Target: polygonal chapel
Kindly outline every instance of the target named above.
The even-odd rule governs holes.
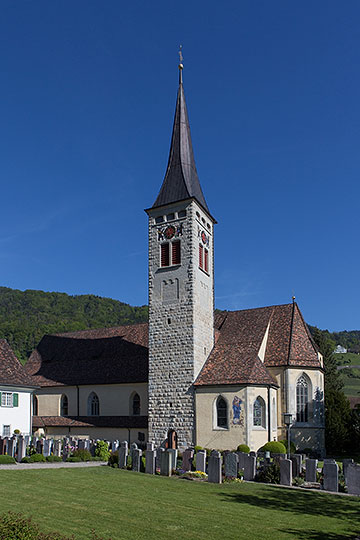
[[[73,435],[125,440],[142,444],[151,440],[157,445],[181,448],[198,445],[208,448],[232,450],[242,443],[256,450],[268,441],[285,438],[283,412],[293,414],[291,438],[299,449],[311,448],[321,454],[324,447],[324,387],[323,362],[295,300],[289,304],[214,314],[214,226],[216,222],[207,205],[196,170],[180,64],[179,69],[179,84],[169,158],[165,177],[154,204],[147,211],[149,222],[149,323],[44,336],[25,367],[38,389],[36,399],[36,412],[33,416],[33,431],[53,436]]]

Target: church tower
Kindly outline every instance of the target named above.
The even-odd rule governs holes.
[[[149,416],[148,437],[158,445],[168,440],[182,448],[195,444],[195,405],[193,384],[214,345],[214,243],[213,228],[215,221],[208,209],[199,181],[195,164],[182,79],[183,64],[179,64],[179,84],[168,165],[162,186],[154,204],[147,212],[149,217]]]

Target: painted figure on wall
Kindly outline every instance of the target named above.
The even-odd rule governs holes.
[[[233,424],[242,424],[241,412],[241,408],[242,400],[237,396],[235,396],[232,403],[233,413]]]

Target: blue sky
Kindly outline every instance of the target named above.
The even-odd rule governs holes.
[[[93,1],[2,1],[0,21],[0,171],[1,193],[0,233],[0,284],[7,287],[106,296],[135,305],[147,304],[147,218],[143,210],[153,204],[166,170],[177,88],[178,45],[183,44],[185,88],[198,173],[210,210],[218,221],[215,240],[215,273],[216,307],[223,309],[238,309],[290,302],[294,293],[308,323],[332,330],[360,329],[359,242],[360,112],[359,108],[360,8],[359,1],[250,1],[147,2]]]

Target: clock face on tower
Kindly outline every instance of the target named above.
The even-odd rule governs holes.
[[[165,229],[164,234],[167,239],[170,239],[174,237],[176,231],[174,226],[169,226]]]

